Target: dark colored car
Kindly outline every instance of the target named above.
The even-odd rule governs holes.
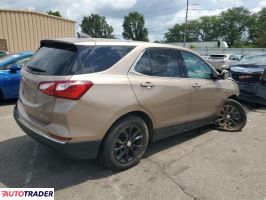
[[[238,83],[240,91],[240,95],[239,98],[243,100],[264,105],[266,105],[266,54],[262,54],[258,55],[246,56],[238,63],[230,67],[230,73],[232,78]]]

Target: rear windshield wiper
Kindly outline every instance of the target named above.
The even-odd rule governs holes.
[[[32,71],[38,72],[45,73],[46,71],[42,69],[30,66],[26,67],[28,68]]]

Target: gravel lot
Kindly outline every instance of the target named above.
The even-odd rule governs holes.
[[[265,200],[266,194],[266,108],[247,106],[248,118],[248,123],[245,129],[241,132],[230,133],[217,131],[207,127],[177,136],[155,143],[150,146],[144,159],[135,167],[123,172],[117,173],[104,169],[96,160],[80,161],[68,160],[55,152],[37,143],[23,133],[16,124],[12,116],[12,110],[16,101],[8,101],[0,106],[0,187],[54,187],[56,192],[55,199],[151,199],[176,199],[185,200],[189,199],[230,200]]]

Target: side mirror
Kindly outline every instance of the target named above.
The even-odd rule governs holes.
[[[220,72],[220,77],[223,79],[228,79],[229,77],[229,72],[226,70],[222,70],[221,74]]]
[[[18,64],[13,64],[10,68],[10,73],[15,73],[21,69]]]

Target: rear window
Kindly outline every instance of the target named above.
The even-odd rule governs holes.
[[[64,45],[54,44],[52,45],[46,45],[40,48],[37,53],[33,58],[27,65],[26,69],[34,73],[49,75],[69,75],[91,73],[103,71],[109,68],[119,61],[122,58],[130,51],[135,47],[123,46],[84,46]]]
[[[34,73],[38,73],[46,75],[65,75],[69,69],[70,67],[77,50],[75,46],[69,45],[51,44],[47,44],[39,49],[28,64],[27,63],[26,70],[30,71]]]
[[[73,65],[71,70],[73,75],[74,74],[78,74],[91,73],[103,71],[108,69],[111,67],[121,59],[135,47],[127,46],[89,46],[91,47],[85,46],[81,46],[79,52],[79,53]]]

